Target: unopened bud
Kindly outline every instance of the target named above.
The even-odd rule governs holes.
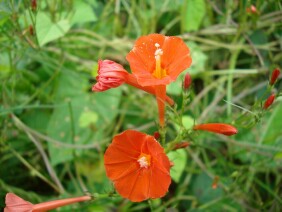
[[[37,0],[31,0],[31,7],[34,12],[37,8]]]
[[[193,129],[196,130],[200,130],[207,131],[215,133],[222,134],[228,136],[230,136],[238,133],[237,129],[233,126],[228,124],[220,123],[205,123],[207,124],[203,124],[195,125]]]
[[[215,176],[212,183],[212,188],[215,189],[218,187],[219,177],[220,176]]]
[[[257,14],[257,10],[255,6],[254,5],[250,5],[252,6],[246,8],[246,12],[249,13],[253,14]]]
[[[29,32],[32,37],[34,34],[34,30],[32,25],[30,25],[29,28]]]
[[[269,82],[269,83],[271,86],[275,84],[276,81],[280,74],[280,70],[277,68],[273,70],[270,81]]]
[[[265,110],[269,108],[267,107],[270,107],[274,101],[275,99],[275,94],[271,94],[265,102],[263,107]]]
[[[188,72],[185,76],[183,85],[184,89],[184,90],[188,90],[192,82],[192,79],[189,73]]]
[[[176,144],[175,145],[173,148],[173,150],[182,149],[180,148],[185,148],[191,144],[188,142],[181,142]]]
[[[155,133],[154,131],[154,137],[157,141],[160,137],[160,133],[156,131]]]

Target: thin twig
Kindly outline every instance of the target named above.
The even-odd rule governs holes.
[[[58,177],[50,162],[48,157],[43,148],[41,143],[34,137],[28,132],[26,132],[27,135],[34,144],[38,150],[42,157],[48,172],[51,177],[56,185],[57,185],[60,190],[60,193],[65,193],[65,190]]]

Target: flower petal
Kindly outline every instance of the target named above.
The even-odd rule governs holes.
[[[127,176],[115,182],[115,186],[120,195],[124,197],[129,199],[134,202],[140,202],[145,200],[149,198],[148,194],[150,182],[149,183],[151,173],[150,169],[139,169],[137,172]]]
[[[158,169],[156,166],[151,168],[153,169],[152,174],[150,180],[150,185],[149,194],[148,194],[150,198],[159,198],[164,196],[168,191],[169,186],[171,182],[171,178],[169,174],[170,173],[164,173],[162,170]]]
[[[16,195],[12,193],[7,193],[6,195],[5,204],[6,202],[6,207],[4,208],[4,212],[31,212],[33,207],[33,204],[29,202],[24,200]]]
[[[166,69],[168,73],[167,73],[170,77],[172,81],[176,80],[179,74],[189,67],[191,64],[192,60],[190,56],[190,51],[189,49],[183,41],[182,39],[174,36],[170,36],[172,37],[166,37],[163,47],[162,66]]]

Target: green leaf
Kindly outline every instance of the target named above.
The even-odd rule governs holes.
[[[98,116],[97,113],[90,111],[85,111],[87,112],[83,112],[80,116],[79,121],[79,126],[83,128],[90,126],[92,124],[96,124],[97,120],[98,120]]]
[[[48,123],[50,119],[51,114],[50,110],[46,109],[38,108],[40,109],[27,110],[22,116],[22,118],[23,122],[33,129],[37,131],[41,132],[45,134]]]
[[[281,132],[282,126],[282,121],[281,123],[282,115],[282,103],[280,103],[280,104],[276,106],[275,110],[273,111],[271,116],[264,130],[263,129],[264,134],[263,134],[259,143],[267,144],[272,145],[278,145],[278,143],[282,143],[282,130]]]
[[[174,163],[174,165],[171,169],[170,173],[173,180],[178,183],[185,168],[187,157],[186,151],[183,149],[178,149],[178,150],[170,152],[168,154],[169,159]]]
[[[182,122],[184,127],[187,129],[191,129],[194,125],[194,119],[190,116],[184,115],[182,118]]]
[[[58,106],[54,110],[48,125],[47,132],[50,137],[59,141],[70,144],[74,143],[80,145],[98,142],[105,138],[103,132],[112,122],[118,113],[118,107],[121,95],[121,90],[117,88],[100,93],[89,93],[86,87],[89,75],[83,75],[80,73],[64,70],[59,77],[58,82],[58,86],[55,91],[54,98]],[[52,164],[54,165],[68,161],[73,159],[73,153],[80,154],[83,150],[76,150],[62,146],[55,145],[51,143],[48,143],[48,147]]]
[[[186,0],[182,11],[182,26],[184,31],[188,32],[193,31],[197,31],[199,28],[201,24],[205,14],[206,9],[205,6],[205,1],[203,0]]]
[[[191,56],[193,60],[191,67],[188,70],[188,71],[192,77],[197,74],[201,73],[201,72],[205,71],[205,64],[207,60],[207,56],[195,42],[188,42],[188,47],[189,47],[191,52]]]
[[[74,5],[75,11],[74,15],[72,16],[70,21],[71,25],[75,24],[89,22],[98,20],[97,19],[97,18],[91,6],[91,5],[88,4],[82,1],[74,1]]]
[[[196,179],[190,184],[194,185],[192,186],[193,194],[195,194],[199,202],[203,204],[204,203],[206,203],[216,199],[222,196],[223,194],[223,192],[221,188],[213,189],[212,186],[212,179],[204,173],[199,174],[201,175],[197,175]]]
[[[36,17],[36,32],[39,44],[41,47],[47,43],[51,41],[55,40],[65,35],[70,28],[70,24],[68,20],[64,19],[57,21],[59,22],[53,23],[49,16],[45,13],[43,12],[39,12]]]
[[[282,152],[279,152],[274,155],[274,160],[281,161],[282,161]]]
[[[182,123],[184,127],[184,128],[189,129],[190,129],[194,126],[194,122],[195,122],[193,118],[191,116],[185,115],[182,117]],[[174,123],[174,125],[177,131],[181,130],[180,129],[180,125],[179,127],[178,123]]]

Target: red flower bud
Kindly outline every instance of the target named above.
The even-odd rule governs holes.
[[[191,144],[188,142],[181,142],[176,144],[175,145],[173,148],[173,150],[182,149],[180,148],[185,148]]]
[[[238,132],[236,128],[231,125],[226,124],[222,123],[209,123],[205,124],[201,124],[194,126],[193,130],[202,130],[211,132],[225,135],[230,136],[236,134]]]
[[[37,0],[31,0],[31,7],[34,12],[37,8]]]
[[[192,79],[189,73],[188,72],[185,76],[183,85],[184,89],[185,90],[189,89],[190,86],[192,82]]]
[[[265,110],[269,108],[267,107],[270,107],[274,101],[275,99],[275,94],[271,94],[265,102],[263,107]]]
[[[96,77],[97,81],[97,83],[92,87],[92,91],[103,91],[107,90],[111,88],[114,88],[119,86],[125,82],[125,78],[128,73],[124,70],[123,66],[113,61],[109,60],[99,60],[98,63],[98,76]]]
[[[255,6],[254,5],[250,5],[252,6],[246,8],[246,12],[249,13],[256,14],[257,12],[257,10]]]
[[[274,85],[276,81],[280,74],[280,70],[277,68],[273,70],[269,84],[272,85]]]
[[[32,37],[34,34],[34,30],[32,25],[30,25],[29,28],[29,32]]]
[[[155,133],[154,131],[154,137],[157,141],[160,137],[160,133],[156,131]]]
[[[219,177],[220,176],[215,176],[212,183],[212,188],[215,189],[218,187]]]

